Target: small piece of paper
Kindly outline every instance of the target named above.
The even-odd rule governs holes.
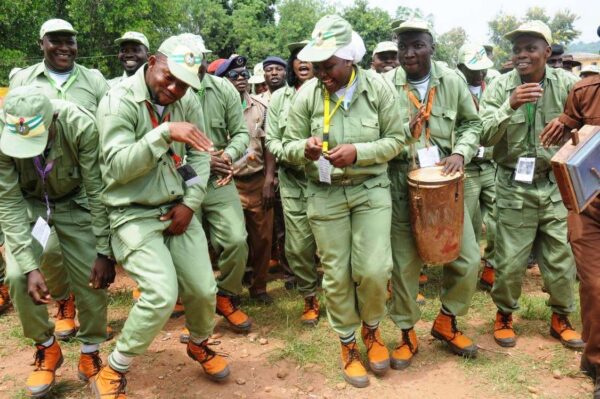
[[[440,162],[439,150],[437,146],[431,146],[428,148],[424,148],[417,150],[419,162],[421,168],[433,166]]]
[[[531,157],[519,157],[516,170],[514,179],[519,182],[532,183],[535,171],[535,158]]]
[[[482,146],[480,146],[477,154],[477,158],[481,158],[482,159],[484,158],[485,148]]]
[[[322,156],[321,156],[318,161],[319,177],[319,181],[323,183],[331,184],[331,174],[332,166],[330,162]]]
[[[38,217],[34,226],[32,230],[32,234],[33,238],[37,240],[44,249],[45,249],[49,238],[51,233],[51,229],[47,222],[41,217]]]

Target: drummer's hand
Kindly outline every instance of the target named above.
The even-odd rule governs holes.
[[[312,136],[306,142],[304,153],[305,157],[310,160],[317,161],[322,153],[322,141],[320,137]]]
[[[425,120],[424,116],[425,108],[424,106],[421,106],[418,111],[411,119],[409,123],[409,127],[411,134],[414,138],[418,138],[421,133]]]
[[[335,147],[323,156],[334,166],[338,168],[343,168],[352,165],[356,160],[357,154],[356,147],[352,144],[342,144]]]
[[[458,154],[453,154],[450,156],[442,159],[437,165],[440,166],[444,166],[442,170],[442,175],[446,176],[447,175],[452,175],[458,172],[462,172],[464,167],[464,159],[462,155]]]
[[[562,143],[567,136],[564,124],[560,122],[558,117],[551,120],[544,128],[540,135],[540,141],[545,148]]]

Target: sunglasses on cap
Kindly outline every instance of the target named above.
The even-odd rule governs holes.
[[[226,73],[226,77],[233,80],[237,80],[239,76],[241,76],[245,79],[249,79],[250,78],[250,74],[249,71],[245,70],[244,70],[240,72],[233,70],[231,70]]]

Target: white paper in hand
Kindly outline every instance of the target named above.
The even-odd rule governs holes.
[[[319,181],[323,183],[331,184],[331,174],[332,166],[330,162],[322,156],[321,156],[318,161],[319,177]]]
[[[38,217],[34,226],[32,230],[32,234],[33,238],[37,240],[45,250],[50,235],[51,233],[51,229],[47,222],[41,217]]]
[[[419,162],[421,168],[433,166],[440,162],[439,150],[437,146],[431,146],[428,148],[424,148],[417,150]]]
[[[523,182],[528,183],[532,183],[535,171],[535,158],[531,157],[519,157],[517,167],[515,171],[515,175],[514,177],[515,181]]]

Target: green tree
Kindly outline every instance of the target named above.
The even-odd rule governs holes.
[[[467,35],[465,31],[462,27],[456,27],[438,37],[436,41],[435,59],[446,62],[451,67],[455,67],[458,61],[458,51],[460,48],[467,40]]]
[[[282,49],[284,55],[287,54],[287,44],[294,42],[310,39],[312,31],[317,21],[324,15],[334,13],[334,8],[328,4],[318,0],[280,0],[277,4],[277,14],[279,17],[277,27],[277,36],[278,48]]]

